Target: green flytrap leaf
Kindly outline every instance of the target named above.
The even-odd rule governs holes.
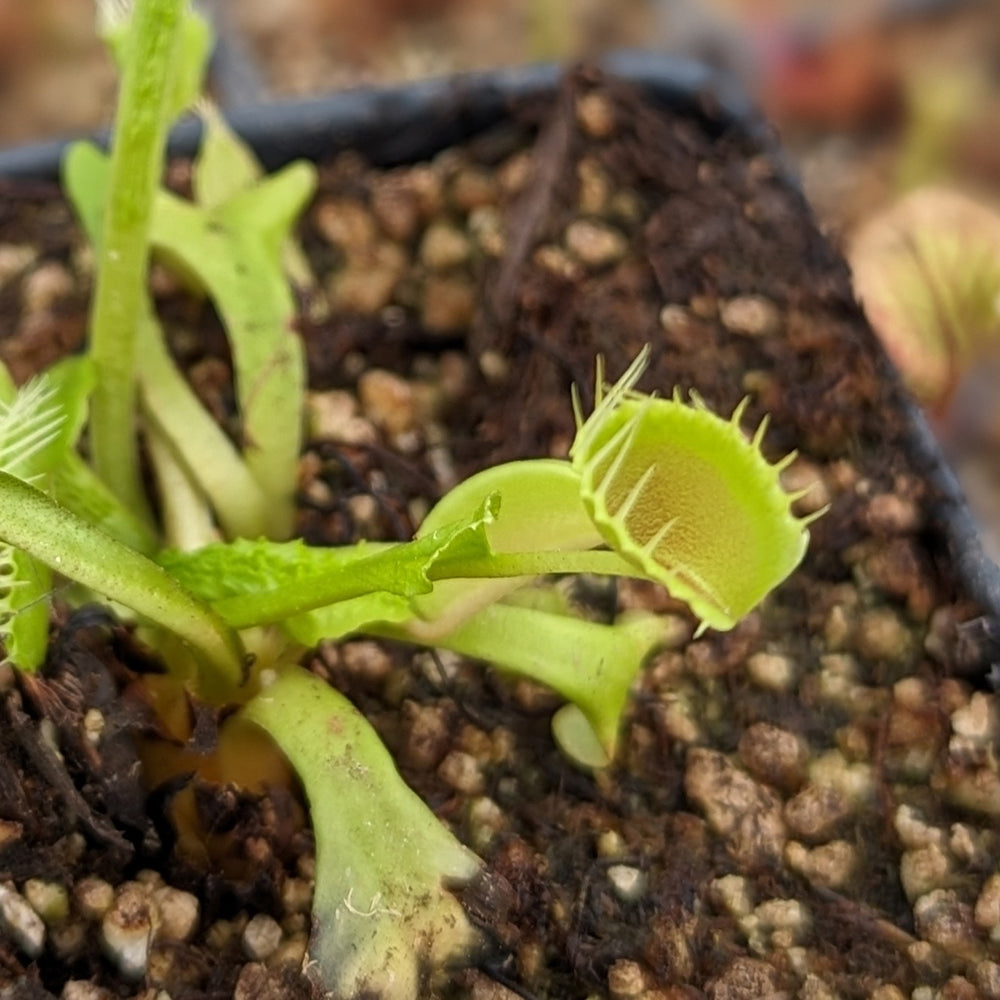
[[[26,671],[35,672],[43,662],[47,646],[49,619],[48,595],[52,586],[52,574],[47,566],[9,544],[1,544],[0,549],[0,630],[5,660],[16,664]],[[57,436],[61,415],[58,410],[51,407],[51,397],[40,384],[0,407],[0,469],[9,469],[19,476],[41,479],[41,473],[32,473],[32,467]],[[30,407],[34,413],[24,413]]]
[[[243,438],[243,459],[205,412],[171,362],[148,301],[139,324],[138,374],[148,412],[209,497],[225,530],[231,535],[286,537],[291,529],[292,493],[300,448],[305,374],[301,344],[293,328],[297,308],[281,265],[293,224],[315,188],[315,168],[303,163],[293,164],[278,174],[247,186],[245,173],[234,167],[235,184],[227,188],[218,176],[238,153],[227,156],[219,150],[239,141],[213,115],[206,118],[206,140],[211,139],[207,168],[210,201],[206,208],[161,191],[153,204],[150,244],[212,297],[222,317],[233,353]],[[108,159],[93,146],[78,142],[68,153],[63,166],[64,184],[92,240],[99,243],[100,211],[108,181]]]
[[[301,444],[305,374],[302,347],[294,328],[297,307],[282,269],[282,254],[294,223],[315,189],[315,167],[299,162],[210,208],[202,208],[165,193],[157,200],[152,237],[156,250],[197,280],[211,296],[222,318],[233,353],[245,461],[267,500],[266,533],[273,537],[288,537],[293,517],[292,492]]]
[[[92,383],[85,364],[68,362],[29,382],[20,390],[16,389],[6,369],[0,364],[0,471],[41,488],[47,487],[53,470],[65,461],[81,429],[87,394]],[[10,544],[0,544],[0,632],[6,660],[29,672],[37,670],[44,660],[48,640],[49,618],[48,598],[52,588],[52,573],[49,566]]]
[[[132,609],[143,616],[182,637],[201,659],[202,673],[194,682],[202,696],[215,701],[232,696],[245,678],[246,666],[244,653],[235,634],[222,621],[159,566],[49,499],[44,493],[15,476],[0,471],[0,539],[89,588]]]
[[[3,644],[4,660],[29,673],[37,671],[44,661],[48,643],[50,609],[48,599],[52,586],[52,574],[48,566],[10,545],[0,545],[0,640]]]
[[[150,247],[149,236],[153,199],[160,182],[173,102],[183,98],[185,68],[191,66],[183,47],[192,38],[184,26],[191,15],[184,0],[145,0],[130,7],[122,48],[122,72],[110,153],[108,195],[102,203],[101,241],[97,247],[95,282],[91,305],[89,352],[99,373],[92,400],[90,439],[95,470],[116,497],[139,518],[151,520],[139,472],[135,403],[135,331],[144,307]]]
[[[178,30],[180,34],[168,86],[165,113],[168,120],[176,119],[194,104],[203,90],[204,80],[213,45],[212,29],[205,17],[192,8],[183,11]],[[128,8],[118,0],[98,0],[99,32],[110,49],[120,73],[124,72],[136,44],[132,18],[128,16]]]
[[[136,332],[138,347],[136,374],[148,432],[162,439],[202,493],[227,537],[256,536],[266,532],[268,500],[237,449],[202,404],[168,352],[164,336],[148,296]],[[72,146],[63,161],[63,183],[92,244],[100,244],[101,212],[108,180],[107,158],[93,145],[81,142]],[[167,539],[176,543],[168,524]]]
[[[613,625],[603,625],[567,615],[501,601],[484,608],[449,633],[440,643],[444,648],[491,663],[502,670],[532,679],[553,689],[568,700],[575,713],[557,713],[553,733],[564,752],[579,765],[595,768],[608,766],[615,754],[622,715],[633,683],[653,650],[678,637],[673,625],[659,616],[641,613],[623,616]],[[385,629],[383,635],[406,634]],[[569,718],[578,719],[574,728],[569,725]]]
[[[766,420],[748,441],[739,426],[746,400],[727,422],[712,414],[694,393],[691,406],[684,404],[677,393],[671,401],[645,396],[632,390],[646,362],[641,356],[612,389],[605,394],[599,376],[594,413],[585,421],[578,419],[578,432],[571,451],[573,466],[580,476],[582,500],[604,540],[647,577],[663,584],[673,595],[685,601],[706,626],[729,630],[789,574],[803,558],[808,541],[806,525],[818,515],[800,520],[791,513],[792,497],[781,488],[780,473],[794,458],[794,453],[772,466],[760,452]]]
[[[366,720],[339,693],[318,678],[296,667],[283,672],[243,709],[245,717],[266,730],[288,758],[305,786],[316,840],[316,880],[308,971],[331,996],[347,998],[369,996],[390,1000],[409,1000],[428,995],[428,974],[455,960],[468,960],[477,939],[460,903],[448,890],[469,882],[480,872],[481,861],[438,822],[423,801],[403,783],[387,750]]]

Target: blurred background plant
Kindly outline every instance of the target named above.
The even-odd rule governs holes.
[[[1000,143],[1000,0],[621,0],[263,0],[203,0],[202,9],[214,21],[222,42],[213,61],[211,88],[222,107],[543,59],[566,61],[614,48],[643,48],[701,58],[740,76],[779,130],[821,223],[850,256],[859,294],[904,377],[927,408],[1000,557],[1000,263]],[[0,146],[91,129],[110,122],[115,75],[93,32],[94,0],[0,0]]]

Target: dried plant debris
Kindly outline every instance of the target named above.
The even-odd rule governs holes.
[[[670,618],[676,638],[648,664],[631,704],[618,761],[608,771],[579,772],[557,754],[547,724],[559,701],[528,681],[510,682],[456,656],[367,641],[323,645],[308,665],[350,695],[375,724],[411,785],[487,864],[487,877],[462,894],[467,910],[494,942],[479,971],[458,973],[447,995],[601,997],[985,998],[1000,998],[1000,723],[995,626],[965,595],[936,522],[934,488],[906,452],[907,428],[896,382],[854,304],[847,273],[774,160],[731,131],[653,108],[628,89],[582,73],[566,85],[554,125],[534,103],[513,123],[417,166],[374,171],[353,155],[328,163],[300,236],[332,308],[299,318],[310,367],[310,442],[300,465],[298,532],[313,542],[409,537],[439,494],[488,463],[565,452],[574,434],[567,386],[576,381],[588,412],[595,354],[616,374],[649,342],[654,348],[641,390],[696,390],[715,412],[730,413],[747,394],[746,426],[771,416],[763,447],[770,462],[799,449],[783,476],[789,492],[816,483],[793,507],[804,518],[826,506],[802,568],[733,631],[693,637],[695,621],[653,583],[619,583],[612,607],[579,584],[569,594],[593,618],[638,608]],[[70,630],[37,680],[4,693],[0,796],[0,978],[19,995],[195,997],[307,997],[299,970],[308,934],[312,851],[291,791],[251,796],[201,775],[147,790],[136,782],[126,734],[149,725],[128,684],[129,671],[153,669],[107,622]],[[19,375],[78,344],[91,266],[62,206],[5,200],[0,219],[0,304],[6,333],[0,351]],[[230,364],[213,318],[165,279],[157,289],[170,339],[197,387],[226,415],[233,405],[217,391]],[[205,871],[171,850],[169,814],[185,796],[207,827],[241,845],[238,866]],[[29,287],[46,291],[33,313],[23,309]],[[212,742],[217,719],[204,718],[198,739]]]

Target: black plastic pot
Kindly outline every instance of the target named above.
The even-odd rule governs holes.
[[[555,65],[541,65],[434,79],[296,101],[238,108],[228,116],[232,125],[254,148],[267,168],[274,169],[297,157],[319,160],[350,148],[358,151],[376,166],[387,166],[420,160],[482,131],[508,115],[512,101],[553,94],[563,70]],[[638,52],[625,52],[608,57],[600,63],[608,72],[641,85],[667,105],[694,112],[704,110],[713,129],[738,128],[766,142],[769,131],[737,84],[699,63]],[[0,176],[55,179],[65,140],[0,151]],[[200,135],[200,123],[192,118],[175,129],[170,148],[175,156],[193,155]]]
[[[229,117],[233,126],[253,147],[267,168],[274,169],[298,157],[320,161],[348,149],[357,151],[376,167],[417,162],[486,130],[506,117],[516,102],[554,96],[563,70],[556,65],[541,65],[434,79],[285,103],[236,108]],[[773,133],[735,81],[699,63],[642,52],[623,52],[607,56],[599,65],[609,74],[638,85],[663,106],[697,118],[710,135],[737,133],[772,155],[782,155]],[[937,490],[936,520],[959,576],[982,611],[987,633],[1000,632],[1000,570],[984,552],[977,526],[957,481],[918,407],[903,394],[901,399],[911,428],[910,443],[913,459]],[[60,161],[67,139],[0,152],[0,178],[57,180]],[[191,118],[176,128],[169,145],[173,156],[192,156],[199,140],[201,123]],[[785,183],[798,187],[794,172],[785,166]],[[877,362],[888,369],[884,356]]]

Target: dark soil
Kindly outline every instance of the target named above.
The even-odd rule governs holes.
[[[898,384],[852,299],[846,267],[824,240],[777,156],[706,114],[691,118],[650,104],[628,87],[579,72],[554,100],[520,108],[513,121],[420,167],[378,171],[347,155],[322,168],[322,192],[301,231],[328,311],[304,308],[300,326],[309,354],[315,431],[302,465],[300,533],[314,543],[410,535],[429,504],[455,479],[509,458],[564,454],[574,432],[568,386],[577,384],[587,407],[598,353],[614,378],[647,342],[653,349],[642,389],[696,391],[726,415],[748,394],[747,428],[771,415],[764,451],[774,460],[798,448],[788,485],[817,484],[802,512],[828,504],[801,569],[733,632],[694,639],[685,609],[651,584],[570,584],[590,615],[642,605],[686,621],[685,639],[653,659],[632,701],[619,761],[605,773],[583,774],[563,760],[549,737],[550,695],[473,663],[365,641],[321,649],[312,665],[355,700],[385,737],[407,779],[489,866],[493,896],[465,900],[493,941],[479,969],[458,974],[445,992],[479,997],[660,998],[1000,997],[1000,833],[1000,712],[986,681],[996,649],[952,562],[927,471],[913,454]],[[34,959],[11,933],[0,939],[3,996],[44,997],[86,979],[123,998],[157,986],[181,998],[309,995],[296,969],[306,926],[287,901],[310,876],[309,838],[285,792],[264,801],[184,775],[150,791],[143,786],[131,736],[158,730],[136,677],[155,668],[126,631],[101,615],[62,617],[43,677],[8,677],[0,762],[0,877],[22,893],[33,877],[70,889],[70,914]],[[90,275],[78,232],[54,190],[8,188],[0,202],[0,248],[34,247],[30,260],[0,255],[1,355],[20,378],[82,343]],[[185,941],[156,944],[146,975],[129,983],[99,951],[96,922],[78,904],[84,877],[156,883],[149,870],[201,900],[197,931]],[[160,275],[161,306],[195,385],[225,418],[227,359],[215,319]],[[193,780],[202,817],[246,864],[208,873],[173,849],[170,803]],[[276,916],[288,947],[263,963],[249,961],[240,934],[256,912]],[[322,407],[348,400],[358,411],[332,432]],[[97,743],[82,738],[87,709],[98,708],[105,726]],[[442,223],[462,239],[434,246],[427,233]],[[211,743],[215,719],[199,716],[201,742]],[[394,373],[391,393],[370,377],[375,370]]]

